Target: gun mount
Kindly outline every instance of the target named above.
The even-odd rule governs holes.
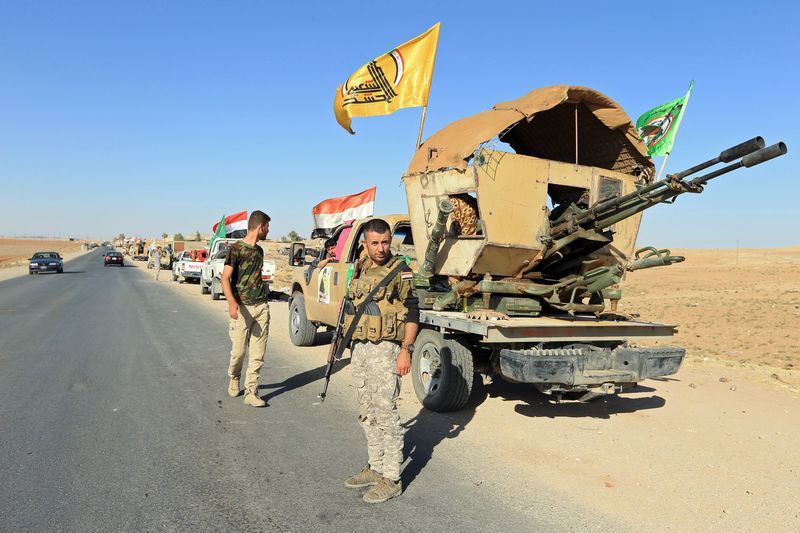
[[[682,193],[700,193],[710,180],[743,167],[748,168],[787,153],[784,142],[767,147],[760,136],[721,152],[717,157],[654,183],[654,166],[629,117],[615,102],[595,91],[580,87],[554,86],[536,90],[519,99],[495,105],[493,109],[457,121],[430,137],[417,151],[404,178],[417,256],[426,258],[415,281],[430,309],[463,311],[488,310],[511,316],[533,316],[556,313],[601,313],[608,299],[614,312],[622,293],[618,286],[626,271],[678,263],[684,259],[652,247],[634,250],[642,212],[658,204],[671,204]],[[493,149],[487,139],[507,143],[516,153]],[[721,163],[728,165],[692,179],[686,178]],[[451,202],[453,209],[443,209],[444,200]]]

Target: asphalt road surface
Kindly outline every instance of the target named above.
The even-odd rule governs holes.
[[[63,274],[25,276],[0,282],[0,531],[509,531],[625,529],[617,522],[555,494],[536,479],[514,475],[514,464],[494,465],[492,456],[459,443],[450,428],[459,415],[441,416],[422,410],[408,425],[403,495],[383,504],[369,505],[360,500],[364,490],[344,488],[343,479],[360,470],[366,460],[365,439],[358,424],[355,397],[335,375],[326,404],[315,405],[323,371],[322,360],[310,366],[284,335],[271,334],[260,390],[270,404],[264,409],[251,408],[225,394],[229,342],[224,302],[205,305],[177,290],[165,271],[159,284],[152,280],[152,271],[133,267],[103,267],[100,249],[67,262]],[[272,303],[272,330],[286,330],[286,303]],[[476,470],[487,483],[474,483]]]

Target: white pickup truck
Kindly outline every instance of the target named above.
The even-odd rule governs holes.
[[[172,268],[172,280],[181,283],[191,279],[200,280],[202,266],[204,262],[202,261],[191,261],[191,251],[181,251],[173,263]]]
[[[201,271],[201,277],[200,281],[201,291],[204,294],[211,293],[212,300],[219,300],[223,295],[221,280],[221,276],[228,247],[240,239],[219,239],[214,242],[213,248],[209,254],[209,258],[204,262]],[[267,284],[267,292],[274,277],[276,266],[274,261],[265,259],[262,268],[262,278]]]

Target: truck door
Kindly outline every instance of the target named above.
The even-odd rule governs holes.
[[[308,282],[306,292],[306,310],[308,318],[325,324],[334,324],[338,317],[339,304],[345,295],[347,283],[354,264],[352,244],[347,243],[352,227],[346,226],[333,236],[338,242],[335,258],[321,268],[314,266],[308,277]],[[329,257],[323,246],[319,262]]]

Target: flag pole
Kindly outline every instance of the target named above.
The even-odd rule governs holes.
[[[421,145],[421,141],[426,114],[427,108],[427,103],[423,108],[423,109],[419,131],[418,138],[416,143],[415,152]]]
[[[667,160],[670,154],[669,151],[665,156],[663,161],[658,175],[655,181],[659,181],[663,172]]]
[[[430,82],[428,87],[428,91],[425,97],[425,104],[423,107],[423,109],[418,137],[415,147],[415,153],[417,149],[418,150],[422,143],[422,136],[424,124],[425,119],[428,105],[428,99],[430,91],[430,84],[432,84],[433,73],[434,71],[436,58],[438,50],[438,44],[439,34],[437,29],[436,44],[434,45],[433,60],[431,66],[431,71]],[[438,25],[441,23],[437,23],[437,27]]]

